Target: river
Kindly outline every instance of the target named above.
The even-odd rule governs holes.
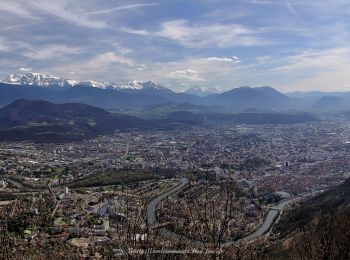
[[[284,200],[271,207],[267,213],[263,223],[257,230],[247,236],[242,238],[239,240],[231,240],[225,241],[221,244],[225,247],[229,246],[236,242],[243,241],[249,242],[258,238],[265,234],[272,226],[277,218],[280,212],[293,198],[286,200]],[[156,217],[156,213],[157,205],[163,200],[169,196],[175,194],[179,192],[188,186],[189,182],[188,178],[181,178],[181,184],[165,192],[154,198],[148,203],[147,208],[147,222],[149,226],[158,224]],[[175,240],[180,240],[185,243],[188,243],[196,245],[203,245],[204,242],[199,240],[195,240],[164,228],[162,227],[160,232],[162,236]]]

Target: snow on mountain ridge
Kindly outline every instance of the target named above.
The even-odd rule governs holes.
[[[222,91],[219,87],[211,88],[203,86],[194,86],[184,91],[184,93],[201,96],[206,96],[206,95],[222,93]]]
[[[156,89],[161,90],[161,89],[165,90],[166,88],[157,83],[150,81],[145,82],[139,81],[134,80],[127,83],[112,83],[112,86],[116,88],[123,89],[130,89],[139,90],[148,88],[149,89]]]
[[[107,82],[102,82],[90,80],[85,80],[81,81],[77,80],[61,78],[47,74],[33,73],[27,73],[23,75],[21,74],[11,74],[5,79],[0,82],[15,85],[24,85],[46,87],[65,87],[67,88],[77,86],[83,86],[99,88],[103,89],[136,90],[150,89],[170,91],[171,93],[171,90],[164,87],[159,84],[152,81],[143,82],[134,80],[127,83]]]
[[[17,85],[32,85],[44,87],[55,86],[64,87],[73,84],[68,82],[68,80],[63,79],[50,75],[46,74],[32,73],[28,73],[24,75],[18,74],[10,74],[3,82],[5,83]]]

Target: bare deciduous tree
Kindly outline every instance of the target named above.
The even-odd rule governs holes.
[[[220,189],[217,193],[211,189],[208,182],[205,183],[204,195],[197,197],[191,196],[186,199],[187,209],[189,217],[189,226],[191,226],[193,231],[193,235],[202,242],[203,246],[212,253],[213,258],[215,258],[221,254],[224,248],[223,244],[226,238],[234,239],[230,233],[229,235],[229,225],[234,219],[237,213],[237,203],[235,199],[235,183],[231,181],[221,182]]]
[[[299,229],[298,233],[292,238],[290,245],[287,250],[290,259],[321,259],[325,260],[338,259],[350,259],[350,209],[346,208],[347,209],[335,210],[329,210],[321,211],[318,217],[309,223]]]

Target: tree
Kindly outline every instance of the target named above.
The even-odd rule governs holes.
[[[298,233],[293,237],[290,245],[287,250],[290,259],[321,259],[325,260],[338,259],[350,259],[350,211],[349,207],[344,209],[337,210],[327,209],[321,210],[317,218],[314,219],[305,225],[299,228]]]
[[[200,240],[205,248],[211,252],[213,258],[217,258],[223,251],[225,238],[235,239],[235,234],[230,234],[229,229],[229,224],[234,220],[236,215],[237,203],[235,199],[236,195],[235,196],[236,184],[232,181],[221,182],[220,189],[217,193],[209,187],[208,181],[206,180],[204,192],[200,197],[191,196],[186,199],[187,209],[189,217],[189,225],[193,231],[193,235]]]
[[[115,257],[122,255],[128,259],[138,258],[139,254],[149,258],[150,250],[155,249],[159,244],[159,230],[151,226],[149,226],[146,220],[147,214],[147,202],[143,199],[134,199],[131,193],[127,193],[125,182],[122,186],[122,191],[123,196],[119,198],[118,196],[112,195],[110,198],[114,203],[116,198],[123,202],[121,207],[118,212],[119,216],[123,216],[117,223],[117,228],[116,232],[111,234],[111,241],[109,245],[103,249],[104,256]]]

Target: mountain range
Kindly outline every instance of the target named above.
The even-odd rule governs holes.
[[[240,87],[220,93],[210,93],[212,89],[200,87],[193,88],[181,93],[177,93],[152,81],[145,82],[137,81],[131,81],[127,83],[105,82],[86,80],[81,81],[61,78],[49,75],[36,73],[28,73],[23,75],[19,74],[12,74],[0,83],[0,106],[6,105],[18,99],[38,99],[58,103],[81,103],[99,107],[112,111],[139,111],[146,110],[151,106],[162,106],[169,103],[194,105],[203,112],[235,112],[254,111],[258,112],[308,111],[341,111],[350,109],[350,92],[328,93],[321,92],[284,94],[270,87]]]
[[[162,91],[169,93],[171,93],[171,90],[151,81],[145,82],[135,81],[131,81],[127,83],[105,82],[96,81],[90,80],[85,80],[81,81],[77,80],[61,78],[54,76],[46,74],[34,73],[28,73],[24,74],[11,74],[1,82],[14,85],[38,86],[40,87],[55,88],[69,88],[78,86],[83,87],[91,87],[103,89],[113,89],[121,91],[130,91],[134,90],[145,91],[149,90]]]

